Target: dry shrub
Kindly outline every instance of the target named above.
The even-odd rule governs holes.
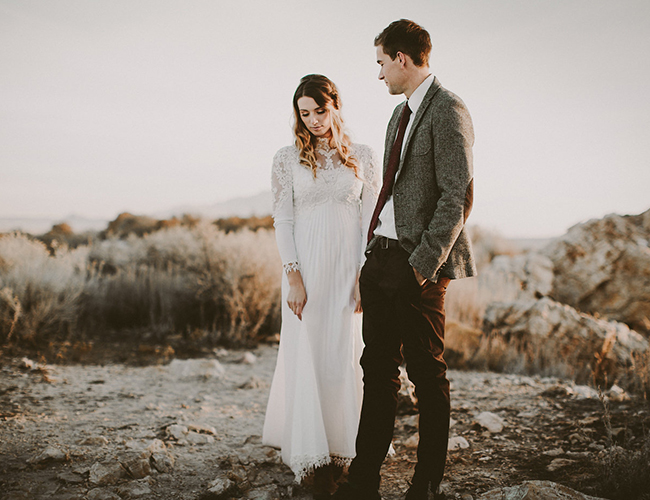
[[[474,368],[499,372],[512,373],[571,379],[579,383],[587,383],[591,378],[591,371],[589,361],[582,359],[578,360],[574,354],[581,351],[566,346],[562,346],[562,352],[558,352],[557,346],[540,338],[524,335],[513,335],[505,336],[497,333],[482,336],[480,344],[470,365]]]
[[[650,431],[645,429],[641,445],[623,447],[614,443],[610,412],[608,402],[600,390],[599,396],[604,409],[603,421],[607,435],[607,447],[600,455],[600,464],[601,473],[598,478],[599,484],[598,491],[607,498],[614,500],[650,500]]]
[[[75,330],[79,309],[80,300],[85,286],[88,248],[83,246],[73,251],[61,246],[52,256],[44,244],[21,234],[16,233],[0,238],[0,316],[0,331],[5,342],[15,338],[18,342],[35,343],[41,340],[65,337]]]
[[[103,277],[96,285],[86,316],[88,322],[99,319],[100,323],[116,329],[146,326],[159,333],[174,331],[200,331],[209,332],[204,339],[231,345],[248,345],[277,330],[279,321],[280,279],[280,265],[273,234],[269,231],[224,233],[211,224],[203,222],[192,228],[178,226],[152,233],[140,238],[130,235],[127,240],[109,239],[95,246],[90,255]]]
[[[515,255],[522,252],[518,246],[510,240],[501,236],[498,232],[477,226],[469,226],[468,231],[472,242],[472,246],[475,259],[479,271],[491,262],[493,258],[499,255]]]
[[[123,239],[114,237],[72,250],[61,246],[52,255],[44,244],[18,233],[0,238],[0,340],[23,344],[28,341],[43,344],[54,340],[87,341],[111,331],[132,330],[134,335],[161,336],[173,332],[191,336],[197,331],[203,332],[202,341],[213,343],[218,342],[230,345],[249,345],[279,330],[281,265],[272,231],[266,230],[224,233],[209,222],[199,222],[190,227],[177,225],[138,237],[132,233]]]
[[[446,356],[450,367],[458,369],[483,368],[490,366],[497,366],[505,360],[504,354],[500,348],[493,351],[485,349],[482,329],[485,312],[487,305],[492,302],[514,300],[520,291],[519,283],[509,277],[499,275],[492,278],[488,281],[475,278],[452,280],[449,286],[445,300],[445,306],[447,318],[447,324],[445,336]],[[514,358],[509,353],[508,358]],[[508,365],[514,364],[509,360]]]

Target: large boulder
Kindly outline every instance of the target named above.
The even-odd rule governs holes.
[[[597,314],[628,324],[631,328],[646,335],[650,334],[650,210],[634,216],[609,215],[601,219],[596,219],[574,226],[563,236],[550,242],[541,252],[553,261],[554,277],[551,297],[560,302],[568,304],[581,311]]]
[[[550,481],[526,481],[519,485],[510,487],[501,487],[487,492],[478,497],[478,500],[599,500],[598,498],[581,493],[570,488]]]
[[[487,296],[491,301],[498,300],[511,300],[527,298],[540,298],[547,295],[551,292],[554,278],[554,263],[547,257],[537,252],[530,252],[511,256],[507,255],[496,256],[491,262],[479,275],[479,287],[483,296]]]
[[[488,368],[512,370],[573,378],[578,382],[595,381],[627,385],[637,356],[648,352],[649,344],[645,338],[622,323],[606,321],[579,312],[567,305],[561,304],[545,297],[540,299],[526,299],[509,302],[493,302],[487,306],[484,318],[484,336],[480,356],[488,361]]]

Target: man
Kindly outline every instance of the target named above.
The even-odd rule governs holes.
[[[442,87],[429,70],[430,38],[428,32],[412,21],[402,19],[391,23],[375,40],[380,79],[386,83],[390,95],[405,94],[407,101],[397,106],[388,125],[385,145],[383,185],[368,236],[367,259],[360,276],[361,304],[364,312],[363,335],[365,346],[361,362],[364,372],[364,397],[356,444],[356,456],[349,469],[348,482],[340,485],[334,499],[379,500],[380,468],[392,441],[399,383],[399,367],[404,357],[409,378],[414,383],[419,409],[419,429],[418,460],[406,500],[426,500],[430,488],[436,498],[443,498],[438,488],[443,476],[448,441],[450,412],[449,383],[446,377],[447,366],[443,358],[444,342],[444,297],[449,280],[476,275],[476,270],[469,240],[464,227],[473,202],[472,144],[474,140],[471,118],[461,99]]]

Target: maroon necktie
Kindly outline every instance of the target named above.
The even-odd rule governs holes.
[[[371,220],[368,233],[368,242],[372,239],[374,231],[377,226],[380,214],[389,196],[392,192],[396,174],[400,162],[401,150],[406,128],[408,123],[411,112],[407,102],[404,107],[401,116],[397,136],[393,145],[391,151],[387,168],[383,178],[383,183]]]

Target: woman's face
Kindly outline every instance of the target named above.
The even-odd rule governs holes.
[[[313,135],[319,137],[328,137],[331,133],[331,121],[330,110],[326,107],[320,107],[313,98],[305,96],[298,98],[297,102],[301,118],[304,124]]]

